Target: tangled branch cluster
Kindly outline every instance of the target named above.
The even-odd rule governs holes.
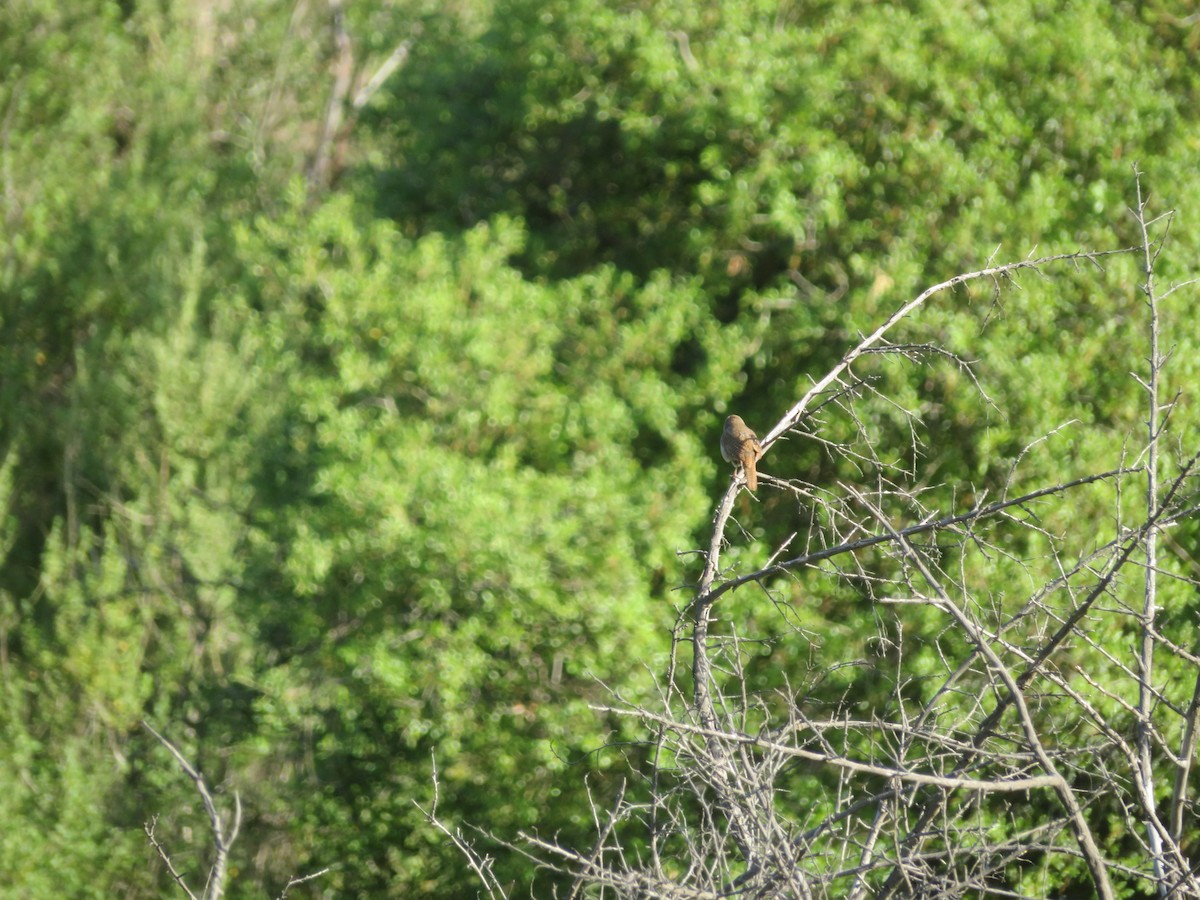
[[[1135,214],[1141,246],[1104,253],[1082,252],[986,267],[929,288],[863,339],[792,407],[763,440],[769,472],[771,445],[784,435],[815,442],[865,474],[869,483],[815,487],[798,479],[764,476],[771,489],[793,498],[802,526],[777,544],[766,566],[739,575],[721,565],[741,484],[735,477],[718,507],[701,577],[677,624],[671,666],[661,684],[659,709],[618,703],[604,712],[637,718],[650,738],[649,763],[612,803],[595,811],[597,843],[583,851],[527,834],[520,850],[571,879],[573,897],[911,897],[1045,896],[1029,884],[1029,872],[1056,872],[1108,899],[1125,892],[1200,898],[1192,773],[1200,714],[1200,656],[1168,638],[1160,627],[1158,580],[1168,571],[1157,558],[1165,535],[1197,511],[1196,454],[1163,459],[1174,398],[1160,398],[1161,375],[1170,355],[1160,349],[1159,292],[1153,274],[1171,219],[1149,217],[1139,184]],[[1135,254],[1143,265],[1149,372],[1139,379],[1147,409],[1140,452],[1125,451],[1109,470],[1026,491],[1017,488],[1016,464],[1001,497],[958,513],[926,507],[916,471],[887,464],[877,456],[854,402],[874,389],[854,369],[869,354],[923,355],[933,348],[886,343],[885,335],[932,297],[971,280],[992,279],[997,290],[1023,270],[1041,271],[1059,263],[1094,264],[1115,254]],[[875,604],[880,657],[859,666],[865,680],[879,664],[894,667],[886,698],[866,704],[832,703],[816,688],[832,671],[818,672],[801,688],[755,691],[748,671],[763,649],[720,610],[740,591],[751,591],[786,617],[795,596],[816,584],[850,587]],[[1088,490],[1110,500],[1111,521],[1048,525],[1039,514],[1054,499],[1070,505]],[[844,415],[861,439],[840,443],[825,438],[827,418]],[[979,574],[998,559],[1022,576],[998,588]],[[919,655],[927,668],[918,684],[901,662]],[[491,896],[505,892],[483,872]],[[798,626],[789,633],[797,641],[811,640]],[[691,653],[691,671],[676,663]]]

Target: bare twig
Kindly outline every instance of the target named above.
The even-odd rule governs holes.
[[[354,64],[352,43],[345,26],[345,17],[342,0],[329,0],[335,54],[334,67],[334,77],[319,138],[308,173],[309,194],[327,187],[329,183],[331,154],[333,145],[341,127],[345,112],[346,99],[351,87]]]
[[[1159,312],[1154,283],[1154,264],[1161,249],[1151,240],[1146,213],[1147,203],[1142,194],[1140,174],[1135,166],[1134,170],[1137,195],[1136,219],[1141,233],[1145,280],[1142,286],[1148,313],[1149,371],[1147,380],[1143,383],[1147,396],[1147,418],[1146,507],[1148,520],[1156,518],[1158,503],[1159,435],[1159,385],[1163,361],[1159,347]],[[1138,680],[1139,692],[1137,712],[1138,730],[1138,765],[1135,773],[1147,815],[1154,815],[1153,765],[1151,752],[1150,725],[1155,641],[1153,632],[1157,611],[1157,529],[1150,529],[1145,536],[1144,547],[1146,563]],[[1147,832],[1159,895],[1166,896],[1167,886],[1163,847],[1159,829],[1147,823]]]
[[[278,896],[277,900],[285,900],[290,889],[294,886],[316,879],[329,872],[331,868],[327,867],[307,875],[290,878],[286,885]]]
[[[209,817],[215,848],[215,858],[209,873],[208,882],[203,896],[205,900],[218,900],[223,895],[226,878],[229,851],[238,834],[241,821],[241,808],[240,795],[234,791],[234,810],[231,822],[225,823],[218,812],[209,788],[204,778],[175,745],[143,720],[141,724],[169,751],[183,770],[193,781]]]
[[[361,89],[356,94],[352,102],[353,109],[357,111],[365,107],[393,73],[406,62],[412,46],[412,39],[406,39],[398,44]]]
[[[437,816],[437,809],[440,798],[440,788],[435,757],[432,761],[432,779],[434,794],[432,805],[428,810],[414,801],[414,805],[424,816],[427,822],[447,837],[466,861],[468,865],[475,874],[489,897],[502,899],[508,896],[492,870],[494,860],[477,852],[458,830],[451,831]]]
[[[171,876],[191,900],[197,900],[196,896],[190,889],[181,873],[176,870],[167,851],[157,839],[155,834],[158,818],[155,814],[144,826],[144,830],[151,844],[165,864]]]

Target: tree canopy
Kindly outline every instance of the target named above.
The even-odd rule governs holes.
[[[16,0],[0,7],[0,552],[0,747],[2,896],[159,897],[177,888],[142,831],[152,815],[175,863],[202,883],[211,853],[200,798],[142,721],[172,738],[229,805],[238,791],[245,817],[230,860],[229,896],[277,896],[291,878],[329,867],[290,895],[353,897],[476,896],[476,877],[423,809],[511,840],[524,831],[586,849],[594,838],[593,814],[653,752],[637,722],[592,708],[655,697],[672,653],[672,628],[703,571],[700,555],[729,472],[717,449],[722,421],[735,411],[763,435],[863,335],[928,286],[999,259],[1136,246],[1134,163],[1155,200],[1180,211],[1155,273],[1163,284],[1186,277],[1198,254],[1199,21],[1182,2],[635,2],[509,0],[210,3],[193,0]],[[1002,287],[958,290],[926,305],[895,339],[911,357],[879,356],[861,370],[875,399],[823,418],[819,435],[921,473],[925,502],[947,510],[1021,480],[1046,485],[1108,469],[1145,418],[1135,257]],[[753,691],[822,680],[814,698],[872,708],[898,678],[918,687],[930,657],[896,659],[852,683],[839,664],[875,655],[879,612],[864,592],[798,572],[792,613],[740,591],[723,611],[765,648],[746,673]],[[1194,432],[1200,345],[1183,292],[1161,309],[1172,358],[1162,377],[1180,447],[1164,448],[1164,472],[1177,472]],[[812,523],[793,498],[761,488],[724,555],[729,577],[765,564],[777,537]],[[868,467],[795,436],[774,447],[763,468],[824,488],[861,479]],[[1196,615],[1193,522],[1178,524],[1163,628],[1189,648]],[[497,852],[496,875],[516,896],[559,884],[521,854]],[[1044,897],[1087,889],[1084,869],[1048,863],[1038,870]],[[1079,524],[1125,500],[1086,493],[1050,514]],[[1001,604],[1013,571],[1002,557],[977,565]],[[1102,850],[1120,860],[1131,840],[1114,829]],[[907,627],[937,632],[937,620],[916,615]]]

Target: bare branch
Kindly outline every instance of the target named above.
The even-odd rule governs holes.
[[[203,900],[218,900],[224,893],[229,850],[237,836],[241,821],[241,806],[239,793],[234,792],[234,812],[231,822],[225,824],[217,810],[209,788],[204,778],[175,745],[144,720],[140,723],[169,751],[183,770],[193,781],[209,817],[215,848],[215,854]]]
[[[375,72],[368,81],[356,94],[352,102],[352,107],[357,111],[366,106],[387,80],[396,70],[406,62],[412,46],[412,39],[401,41]]]
[[[857,359],[879,342],[894,326],[907,317],[934,295],[968,282],[986,278],[997,282],[1001,279],[1010,279],[1014,273],[1028,269],[1037,270],[1053,262],[1086,260],[1098,264],[1100,258],[1131,253],[1135,247],[1118,250],[1061,254],[985,268],[974,272],[964,273],[929,288],[900,308],[872,333],[864,338],[828,373],[814,384],[761,441],[765,454],[778,437],[796,425],[803,417],[813,400],[843,375]]]
[[[997,502],[959,514],[948,515],[936,520],[910,525],[896,531],[870,535],[777,563],[720,584],[693,602],[710,604],[723,594],[747,583],[760,581],[772,575],[781,574],[841,555],[855,552],[882,544],[896,542],[923,533],[946,530],[958,525],[991,517],[1015,507],[1020,507],[1039,499],[1099,481],[1111,479],[1140,471],[1136,468],[1121,468],[1098,474],[1086,476],[1054,486],[1036,490],[1012,499]]]
[[[935,775],[866,763],[828,753],[818,753],[778,742],[759,736],[729,731],[717,730],[681,722],[640,709],[632,710],[593,705],[593,710],[616,715],[633,716],[646,721],[668,725],[672,730],[699,735],[714,741],[750,746],[790,757],[832,766],[850,772],[945,788],[999,793],[1022,792],[1056,786],[1059,779],[1049,776],[987,780]]]
[[[157,839],[155,834],[158,818],[157,814],[144,824],[144,830],[151,844],[165,864],[171,876],[191,900],[197,900],[195,894],[190,890],[183,877],[175,868],[166,850]]]
[[[493,860],[478,853],[472,845],[466,841],[458,830],[451,831],[437,816],[437,808],[440,798],[440,789],[435,758],[431,758],[432,764],[432,779],[434,794],[432,806],[427,810],[414,800],[414,805],[424,816],[426,821],[447,837],[463,857],[480,882],[490,898],[507,898],[503,886],[492,872]]]
[[[285,900],[290,889],[294,886],[316,879],[329,872],[331,868],[327,867],[310,874],[291,878],[278,896],[277,900]]]
[[[333,38],[335,50],[334,77],[319,138],[308,173],[308,182],[310,194],[328,186],[330,180],[331,156],[334,142],[342,126],[345,111],[346,99],[351,87],[354,65],[352,42],[345,26],[345,17],[342,0],[329,0]]]
[[[1002,681],[1011,703],[1017,710],[1025,737],[1042,767],[1052,779],[1052,785],[1068,814],[1071,825],[1089,868],[1097,893],[1105,900],[1112,900],[1114,895],[1105,864],[1077,797],[1065,778],[1062,777],[1039,736],[1020,685],[993,649],[987,636],[972,619],[955,604],[920,555],[914,552],[906,539],[897,533],[881,510],[873,509],[879,521],[893,533],[911,562],[938,596],[943,606],[968,634],[978,650],[987,658],[991,672]],[[863,501],[870,505],[864,496]]]
[[[1036,257],[962,274],[923,291],[858,342],[796,401],[762,441],[765,449],[784,436],[805,441],[837,466],[839,477],[815,484],[780,471],[759,474],[772,491],[760,507],[776,533],[756,549],[754,571],[723,570],[720,556],[740,526],[732,512],[741,487],[735,477],[715,508],[701,573],[674,624],[671,652],[654,708],[624,700],[592,707],[600,714],[639,721],[646,732],[644,780],[603,810],[591,799],[595,840],[582,850],[526,833],[517,852],[569,878],[571,896],[851,898],[1021,896],[1013,871],[1027,871],[1030,861],[1089,879],[1092,894],[1105,899],[1154,886],[1161,896],[1200,896],[1198,867],[1183,824],[1196,805],[1188,795],[1194,756],[1200,748],[1200,658],[1158,613],[1161,591],[1198,582],[1188,547],[1172,547],[1171,530],[1200,512],[1199,457],[1164,442],[1185,406],[1180,392],[1164,400],[1162,377],[1172,353],[1163,351],[1154,268],[1164,251],[1172,214],[1151,217],[1140,192],[1134,214],[1142,233],[1137,248]],[[1041,486],[1022,486],[1018,477],[1089,425],[1084,414],[1016,445],[988,477],[995,500],[974,484],[957,485],[929,464],[920,406],[887,395],[888,374],[863,377],[862,357],[879,353],[914,362],[936,355],[962,368],[981,402],[1003,415],[984,389],[985,370],[935,345],[897,342],[887,335],[937,293],[983,278],[997,291],[1027,269],[1042,275],[1051,263],[1066,262],[1087,276],[1111,255],[1138,253],[1150,344],[1148,363],[1132,374],[1146,405],[1145,430],[1115,441],[1107,469]],[[848,591],[869,605],[876,632],[827,638],[819,623],[842,627],[823,607],[842,608]],[[1114,826],[1122,833],[1121,862],[1104,858]],[[881,434],[908,444],[905,456],[880,443]],[[690,683],[678,654],[686,643],[692,646]],[[833,661],[821,654],[832,646],[853,648]],[[1168,806],[1161,784],[1163,773],[1174,777]],[[733,604],[732,592],[752,583],[756,589]],[[1181,575],[1164,546],[1190,565]]]

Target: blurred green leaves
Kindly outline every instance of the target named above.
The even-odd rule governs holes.
[[[857,337],[925,286],[999,256],[1128,244],[1129,162],[1184,211],[1196,207],[1196,28],[1166,4],[726,3],[355,3],[345,11],[363,79],[400,40],[413,40],[409,60],[337,138],[341,178],[328,194],[313,195],[301,177],[324,118],[332,53],[327,8],[275,2],[219,11],[198,3],[18,2],[0,11],[0,438],[4,565],[0,571],[1,739],[14,755],[0,780],[4,819],[32,843],[0,847],[22,896],[159,896],[169,885],[146,851],[140,823],[157,811],[180,851],[205,864],[194,796],[135,730],[146,716],[247,805],[233,895],[276,891],[294,874],[334,864],[319,888],[345,896],[469,895],[470,878],[411,802],[430,799],[432,759],[443,775],[443,813],[509,834],[534,826],[567,838],[590,833],[583,774],[638,763],[630,732],[587,709],[612,687],[633,700],[649,692],[691,564],[676,552],[699,546],[724,469],[714,450],[721,417],[735,409],[762,433]],[[1005,486],[1017,458],[1028,481],[1062,479],[1111,464],[1111,449],[1139,424],[1137,388],[1113,359],[1139,360],[1131,267],[1114,263],[1106,273],[1022,281],[1021,289],[940,296],[903,332],[904,341],[939,343],[972,362],[993,403],[981,399],[955,364],[868,362],[861,371],[882,394],[921,416],[917,430],[888,403],[860,403],[857,421],[829,416],[826,437],[871,441],[897,465],[920,451],[931,503]],[[853,591],[830,587],[790,615],[739,599],[729,612],[772,638],[802,629],[820,640],[780,646],[755,672],[764,685],[869,654],[874,616]],[[798,438],[773,450],[767,470],[828,486],[862,474]],[[742,515],[750,538],[808,515],[768,498]],[[1173,309],[1180,387],[1194,374],[1184,307]],[[1073,418],[1081,424],[1024,458],[1028,443]],[[1195,256],[1195,228],[1177,228],[1178,260]],[[748,540],[727,558],[745,564],[770,550]],[[514,859],[501,861],[513,884],[533,877]],[[38,860],[62,860],[52,885]]]

